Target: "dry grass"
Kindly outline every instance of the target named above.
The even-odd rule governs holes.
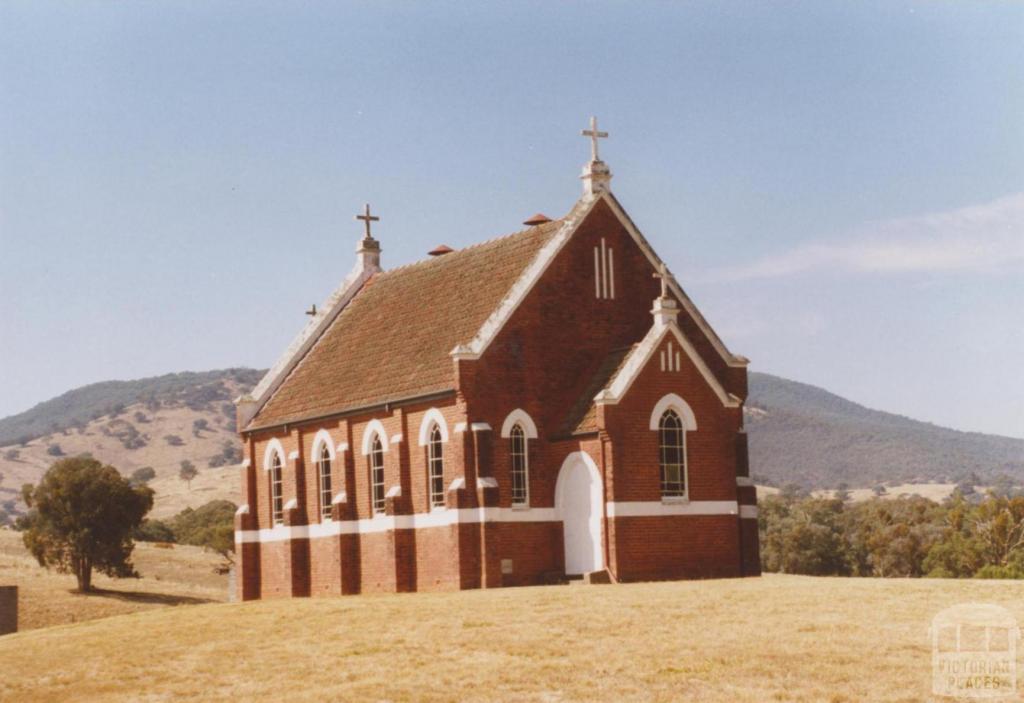
[[[6,675],[0,679],[0,699],[44,701],[313,700],[474,701],[583,701],[602,700],[763,702],[776,701],[922,701],[928,698],[930,679],[929,619],[950,604],[975,600],[1003,604],[1024,622],[1024,584],[1009,582],[839,579],[772,576],[756,579],[605,586],[561,586],[438,594],[414,594],[208,605],[160,610],[0,638],[0,658]]]
[[[220,601],[227,600],[227,577],[215,574],[213,568],[220,558],[195,547],[177,546],[172,549],[163,549],[150,544],[137,544],[134,561],[143,578],[115,580],[96,574],[93,583],[102,592],[85,596],[75,592],[76,584],[74,577],[42,569],[23,547],[20,533],[0,529],[0,585],[17,585],[19,589],[19,629],[26,630],[89,620],[162,607]]]

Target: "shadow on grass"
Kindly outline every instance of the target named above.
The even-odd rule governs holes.
[[[81,596],[108,598],[128,602],[174,606],[179,605],[194,605],[219,602],[213,599],[158,593],[114,590],[106,589],[96,589],[84,594],[74,588],[70,593]]]

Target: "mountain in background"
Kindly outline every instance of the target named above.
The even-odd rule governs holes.
[[[153,467],[157,477],[150,484],[156,491],[155,516],[160,517],[219,498],[237,499],[239,475],[234,465],[241,460],[241,445],[236,432],[233,398],[252,389],[265,371],[238,368],[197,373],[189,372],[131,381],[113,381],[88,385],[42,403],[25,412],[0,420],[0,519],[20,511],[20,485],[36,482],[58,457],[88,453],[128,474],[142,467]],[[819,388],[762,373],[750,373],[750,393],[745,407],[752,475],[759,484],[774,486],[793,484],[809,489],[837,488],[842,482],[853,488],[906,483],[954,483],[974,473],[982,484],[1006,474],[1018,485],[1024,483],[1024,440],[954,430],[863,407]],[[183,460],[199,468],[199,476],[189,484],[177,478]]]
[[[809,489],[836,488],[841,482],[853,487],[903,483],[954,483],[974,473],[985,484],[1004,474],[1018,484],[1024,483],[1024,440],[951,429],[864,407],[817,387],[766,374],[750,372],[749,394],[744,411],[749,440],[751,473],[756,482],[769,485],[795,484]]]

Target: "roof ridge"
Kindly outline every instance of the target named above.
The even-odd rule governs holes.
[[[467,245],[442,256],[420,259],[392,268],[381,270],[377,275],[387,275],[425,264],[431,264],[438,262],[450,261],[460,254],[467,252],[511,238],[524,235],[542,229],[550,229],[554,225],[560,225],[564,218],[562,218],[539,225],[522,229],[509,233],[495,236],[489,239]]]

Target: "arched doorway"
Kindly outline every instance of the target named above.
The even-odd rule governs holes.
[[[566,574],[574,575],[594,572],[604,568],[603,553],[601,536],[603,509],[602,481],[597,468],[592,459],[585,452],[573,452],[564,461],[557,478],[555,494],[555,505],[557,514],[563,523]]]

